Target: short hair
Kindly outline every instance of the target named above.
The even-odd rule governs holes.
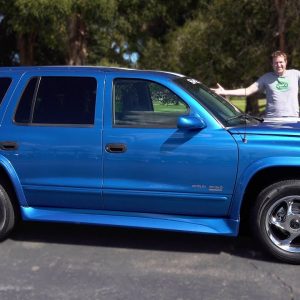
[[[271,56],[272,58],[272,60],[277,57],[282,56],[284,59],[286,63],[287,61],[287,54],[285,52],[281,51],[278,50],[278,51],[273,52]]]

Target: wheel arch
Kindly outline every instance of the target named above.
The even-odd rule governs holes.
[[[270,166],[256,172],[251,178],[248,183],[245,189],[240,208],[240,225],[242,230],[245,229],[248,231],[247,228],[249,224],[249,220],[251,209],[257,199],[258,195],[263,189],[272,184],[281,181],[287,180],[296,179],[300,180],[300,166]]]
[[[19,178],[15,170],[12,165],[8,159],[1,155],[0,156],[0,184],[2,184],[6,189],[10,197],[14,207],[16,211],[20,212],[20,206],[27,206],[27,204]]]

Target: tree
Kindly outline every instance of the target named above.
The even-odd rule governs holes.
[[[57,39],[56,33],[60,31],[60,28],[56,25],[63,15],[66,8],[63,1],[57,0],[17,0],[9,1],[1,0],[1,10],[4,17],[1,26],[5,32],[9,33],[9,38],[14,38],[14,49],[10,49],[14,55],[15,61],[23,65],[33,65],[38,63],[38,61],[36,53],[39,52],[41,45],[48,44],[49,47],[60,49],[59,45],[61,44],[59,39]]]
[[[20,0],[15,0],[9,1],[1,0],[0,5],[3,18],[0,30],[12,33],[8,36],[15,40],[15,52],[21,65],[50,64],[84,64],[89,62],[89,49],[95,47],[98,51],[101,46],[101,42],[105,43],[105,51],[101,51],[104,57],[107,51],[111,48],[112,40],[103,37],[109,30],[114,19],[115,5],[115,1],[105,0]],[[102,40],[95,42],[95,39],[101,37]]]
[[[116,21],[115,49],[121,53],[130,56],[133,52],[139,56],[137,67],[142,68],[148,67],[149,64],[148,49],[154,45],[162,49],[165,44],[167,36],[179,27],[183,25],[188,19],[192,18],[195,13],[202,4],[210,1],[203,1],[193,0],[177,1],[174,6],[175,1],[152,0],[118,0],[118,18]],[[157,61],[156,68],[164,61],[154,55],[149,59]],[[159,52],[159,48],[158,50],[155,54]]]
[[[278,29],[279,46],[279,48],[281,51],[285,51],[286,46],[285,45],[285,32],[286,16],[285,12],[286,6],[286,0],[274,0],[274,3],[278,17],[277,19]]]
[[[156,40],[148,44],[146,63],[150,61],[150,57],[162,57],[164,67],[177,72],[181,72],[197,78],[209,84],[214,84],[219,81],[229,86],[237,86],[241,84],[249,83],[262,72],[265,72],[269,67],[269,53],[274,43],[274,39],[271,22],[273,12],[270,10],[268,1],[252,0],[254,1],[241,0],[232,5],[232,1],[225,0],[213,1],[207,6],[202,9],[193,19],[187,20],[183,26],[177,28],[166,37],[166,42],[160,50]]]
[[[289,64],[296,67],[300,65],[300,41],[298,37],[300,1],[279,0],[242,0],[238,1],[228,0],[191,0],[181,1],[145,0],[11,0],[0,0],[0,64],[10,65],[15,64],[34,64],[38,65],[53,64],[81,64],[131,66],[139,68],[162,69],[182,73],[196,78],[211,86],[220,81],[227,87],[233,88],[248,85],[260,75],[270,69],[270,53],[280,47],[285,48],[289,55]],[[134,53],[139,60],[130,60]]]
[[[75,1],[72,1],[66,18],[67,22],[66,27],[66,40],[68,56],[67,64],[74,65],[80,65],[85,64],[91,61],[94,62],[100,61],[103,56],[105,57],[110,50],[112,43],[113,43],[111,30],[114,26],[114,22],[116,15],[116,2],[112,0],[91,0],[87,1],[83,0],[79,0]],[[99,58],[95,58],[96,53],[101,56]]]

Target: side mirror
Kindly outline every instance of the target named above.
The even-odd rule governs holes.
[[[192,115],[183,115],[179,117],[177,122],[177,126],[179,129],[192,130],[200,130],[206,127],[206,125],[203,119],[199,117]]]

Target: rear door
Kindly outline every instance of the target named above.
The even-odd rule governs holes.
[[[101,135],[101,124],[104,77],[100,73],[95,74],[75,72],[40,72],[27,72],[20,81],[19,89],[15,91],[0,132],[0,141],[11,145],[10,148],[0,150],[2,155],[6,156],[10,161],[18,174],[27,201],[30,206],[37,206],[96,209],[102,208],[101,195],[102,174],[101,161],[102,142]]]

